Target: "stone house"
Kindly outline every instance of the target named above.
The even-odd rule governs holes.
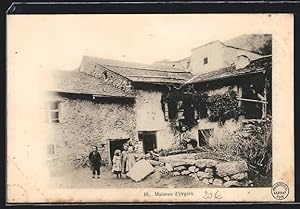
[[[272,56],[265,56],[260,58],[250,61],[245,65],[244,60],[237,59],[234,65],[206,73],[196,76],[189,80],[189,83],[177,94],[186,95],[179,98],[180,101],[187,107],[182,110],[184,117],[189,117],[188,121],[183,121],[183,123],[188,125],[194,137],[198,142],[198,146],[202,146],[219,144],[224,142],[224,137],[226,133],[232,133],[242,126],[246,127],[248,123],[255,121],[259,122],[263,122],[267,117],[272,115]],[[233,100],[236,101],[237,107],[242,111],[236,119],[232,118],[224,121],[224,124],[220,125],[218,120],[211,120],[211,115],[210,110],[205,101],[198,100],[196,96],[200,94],[208,98],[223,95],[231,91],[235,92],[236,95]],[[178,108],[174,110],[178,112]]]
[[[256,59],[262,57],[259,54],[246,50],[226,45],[220,41],[214,41],[198,47],[191,50],[190,64],[188,69],[194,74],[200,74],[208,72],[214,71],[221,68],[230,66],[234,63],[236,58],[242,56],[247,58],[250,60]]]
[[[65,158],[64,162],[71,163],[87,155],[92,145],[98,146],[104,160],[109,164],[115,149],[120,149],[123,143],[129,140],[135,144],[139,153],[145,153],[154,149],[166,149],[174,145],[180,133],[180,126],[187,125],[197,141],[197,146],[205,146],[220,143],[225,132],[232,132],[242,123],[250,119],[264,119],[267,114],[271,115],[271,78],[272,56],[261,56],[251,60],[242,57],[234,60],[232,65],[198,75],[193,74],[173,67],[157,65],[148,65],[89,57],[84,57],[79,68],[74,71],[56,71],[48,77],[53,80],[46,88],[45,101],[42,108],[44,125],[48,127],[49,136],[48,153],[52,158],[60,159]],[[223,126],[209,120],[210,111],[205,104],[200,102],[195,95],[204,94],[210,96],[227,92],[230,88],[237,93],[238,106],[243,106],[245,111],[241,120],[226,120]],[[250,97],[250,88],[255,88],[255,96],[260,95],[258,98]],[[253,103],[257,104],[253,110],[248,106]]]
[[[237,59],[242,59],[246,62],[250,60],[257,59],[263,56],[263,55],[257,52],[251,51],[250,50],[237,47],[229,45],[217,40],[197,47],[192,49],[191,50],[191,56],[178,60],[174,61],[164,60],[152,63],[156,65],[167,66],[177,68],[190,72],[195,75],[202,74],[208,72],[214,71],[221,68],[227,67],[235,63]],[[233,41],[227,43],[233,44]]]
[[[172,68],[158,68],[148,65],[115,61],[111,60],[89,57],[84,57],[80,67],[74,71],[54,71],[47,79],[51,77],[52,81],[46,87],[45,101],[42,110],[45,117],[43,120],[48,128],[51,140],[48,145],[48,153],[55,158],[66,158],[67,162],[74,161],[74,158],[80,158],[88,153],[92,145],[97,145],[102,153],[102,157],[110,163],[110,159],[115,149],[121,149],[123,143],[130,140],[135,144],[140,153],[145,153],[156,148],[159,149],[170,147],[173,142],[174,132],[169,122],[165,120],[164,113],[161,107],[161,96],[163,92],[168,90],[168,85],[180,85],[192,76],[190,73]]]

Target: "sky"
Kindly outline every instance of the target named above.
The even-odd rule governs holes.
[[[191,49],[206,43],[216,40],[224,41],[242,34],[265,33],[272,33],[276,28],[276,21],[273,15],[263,14],[254,14],[250,15],[244,14],[220,14],[216,15],[212,14],[175,14],[161,15],[157,14],[147,15],[115,15],[103,15],[14,15],[8,17],[8,54],[11,62],[17,62],[22,66],[33,67],[42,70],[72,70],[79,67],[83,55],[151,64],[156,61],[165,59],[176,60],[189,56]]]

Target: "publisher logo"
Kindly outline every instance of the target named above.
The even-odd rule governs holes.
[[[272,187],[271,192],[274,198],[278,200],[282,200],[286,198],[289,194],[289,189],[288,185],[282,182],[279,182],[275,183]]]

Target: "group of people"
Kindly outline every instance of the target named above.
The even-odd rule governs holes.
[[[127,174],[131,169],[135,163],[136,161],[136,156],[134,152],[135,151],[135,147],[130,143],[124,143],[123,145],[123,149],[122,151],[118,149],[115,150],[114,155],[112,162],[112,171],[116,176],[116,178],[120,178],[123,176],[120,174]]]
[[[123,150],[117,149],[115,150],[114,155],[112,161],[112,171],[115,175],[116,178],[120,178],[122,177],[122,173],[124,174],[128,173],[135,163],[136,161],[136,157],[134,152],[135,148],[130,142],[128,143],[124,143],[123,146]],[[93,150],[89,155],[89,159],[92,172],[92,178],[95,178],[97,174],[97,178],[100,178],[101,157],[100,152],[99,154],[97,146],[93,146]]]
[[[132,168],[136,161],[137,156],[135,154],[135,149],[134,145],[130,142],[122,144],[124,145],[123,146],[122,152],[119,148],[114,151],[114,155],[112,161],[112,171],[115,175],[116,178],[121,178],[123,174],[127,175],[125,174]],[[181,133],[179,139],[179,144],[183,145],[188,150],[192,150],[197,146],[197,142],[193,137],[187,126],[183,126],[181,130]],[[91,177],[95,178],[96,173],[97,174],[97,178],[101,178],[100,177],[101,157],[96,146],[94,146],[92,151],[89,155],[89,159],[93,176]],[[159,155],[158,154],[157,150],[155,149],[155,150],[150,152],[151,159],[157,159]]]

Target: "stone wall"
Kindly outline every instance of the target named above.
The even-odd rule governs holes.
[[[137,90],[136,102],[134,108],[136,112],[137,128],[136,127],[137,132],[140,131],[156,131],[157,143],[158,149],[167,148],[171,146],[174,141],[174,131],[171,127],[171,123],[165,120],[163,111],[161,105],[161,97],[162,93],[158,91],[153,91]]]
[[[112,71],[111,71],[100,65],[91,61],[83,64],[85,65],[80,68],[80,71],[85,72],[90,75],[95,77],[99,79],[99,82],[106,82],[113,86],[118,88],[121,89],[127,93],[134,93],[134,91],[132,88],[131,81],[125,77],[118,74]]]
[[[218,122],[211,122],[207,119],[201,119],[200,121],[199,119],[199,124],[191,129],[192,134],[196,140],[197,139],[199,143],[199,130],[208,129],[213,129],[213,135],[210,139],[209,137],[208,144],[209,146],[220,145],[218,144],[226,143],[226,141],[225,137],[228,135],[233,133],[237,130],[238,130],[241,125],[241,122],[239,121],[235,121],[234,119],[228,120],[225,122],[223,126],[219,126]]]
[[[199,136],[198,134],[199,130],[204,129],[213,129],[213,137],[209,139],[208,144],[211,146],[221,144],[225,142],[225,136],[232,133],[238,129],[241,125],[241,121],[235,121],[234,119],[228,120],[222,125],[224,126],[219,126],[218,122],[212,122],[207,118],[201,118],[199,119],[198,120],[198,125],[197,125],[191,129],[191,130],[193,137],[199,141]],[[212,96],[218,94],[222,94],[229,90],[229,86],[223,86],[223,87],[212,89],[205,92],[208,96]],[[230,86],[234,89],[233,90],[237,92],[238,88],[235,84],[234,86]]]
[[[97,145],[98,147],[103,159],[108,159],[108,139],[120,139],[129,138],[136,141],[135,131],[136,124],[135,113],[133,107],[133,103],[117,102],[112,103],[98,99],[94,100],[70,98],[66,96],[58,96],[54,99],[60,100],[59,108],[60,122],[47,124],[50,138],[48,138],[48,144],[55,144],[56,148],[54,156],[67,164],[73,166],[76,160],[88,155],[91,150],[91,146]]]
[[[249,186],[253,186],[253,182],[248,179],[248,171],[249,171],[247,163],[243,161],[223,162],[211,159],[197,159],[196,156],[198,154],[180,154],[178,155],[168,156],[159,158],[159,163],[151,161],[149,162],[155,166],[160,166],[160,171],[166,176],[189,176],[203,182],[205,184],[211,184],[217,187],[232,187]]]

